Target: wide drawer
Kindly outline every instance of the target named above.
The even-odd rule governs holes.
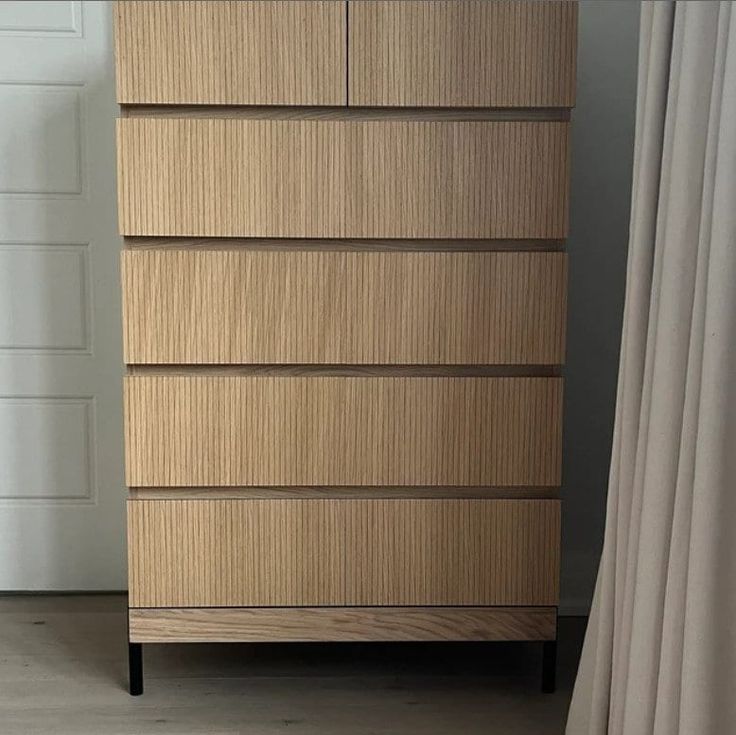
[[[577,2],[543,1],[494,2],[487,0],[349,0],[349,101],[351,105],[429,107],[568,107],[574,106]]]
[[[118,120],[118,189],[120,228],[123,235],[319,238],[564,238],[567,232],[568,164],[568,122],[359,120],[260,120],[237,118],[126,118]]]
[[[467,364],[557,365],[564,361],[566,301],[566,256],[562,253],[526,253],[285,252],[236,250],[147,250],[124,250],[122,260],[125,362],[133,364]]]
[[[129,589],[131,607],[395,605],[557,605],[558,594],[560,507],[556,500],[362,500],[316,499],[294,500],[133,500],[128,502]]]
[[[341,0],[251,0],[230,1],[123,0],[115,3],[117,94],[119,103],[151,104],[314,105],[344,105],[346,101],[346,6]]]
[[[126,479],[129,487],[334,485],[399,486],[557,486],[560,481],[562,379],[556,378],[361,377],[267,377],[206,375],[129,376],[125,380]]]

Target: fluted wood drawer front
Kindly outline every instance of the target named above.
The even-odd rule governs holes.
[[[153,118],[118,119],[118,176],[120,228],[123,235],[362,238],[563,238],[567,231],[568,150],[568,122],[360,120],[288,120]]]
[[[561,364],[564,360],[566,257],[564,253],[430,252],[284,252],[237,250],[147,250],[124,250],[122,259],[125,361],[129,363],[402,364]]]
[[[550,1],[492,2],[488,0],[349,0],[349,104],[362,106],[567,107],[574,105],[577,2]]]
[[[318,105],[344,105],[346,100],[346,6],[341,0],[259,0],[129,1],[115,2],[117,93],[119,103],[156,104]]]
[[[129,501],[128,534],[130,603],[131,607],[395,605],[556,605],[558,597],[559,500],[249,500],[176,500]]]
[[[562,380],[555,378],[358,377],[268,377],[205,375],[140,375],[125,378],[126,473],[128,486],[347,485],[412,485],[551,486],[559,484]]]

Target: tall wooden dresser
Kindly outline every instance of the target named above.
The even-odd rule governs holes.
[[[570,109],[574,102],[577,4],[560,0],[267,0],[170,2],[133,0],[115,6],[118,102],[118,185],[124,314],[126,475],[128,486],[130,693],[142,692],[142,644],[151,642],[246,641],[536,640],[544,642],[543,687],[553,689],[559,566],[562,382],[565,343]]]

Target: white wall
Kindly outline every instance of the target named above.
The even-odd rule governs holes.
[[[568,244],[570,273],[563,480],[563,537],[561,613],[586,613],[594,585],[603,534],[614,410],[624,292],[633,152],[639,13],[639,2],[628,0],[581,0],[579,12],[578,92],[572,132],[571,226]]]

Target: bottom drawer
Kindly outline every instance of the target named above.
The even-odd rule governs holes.
[[[129,500],[128,508],[129,587],[131,607],[202,607],[431,605],[557,605],[558,595],[560,504],[555,500],[409,499],[240,499]]]

